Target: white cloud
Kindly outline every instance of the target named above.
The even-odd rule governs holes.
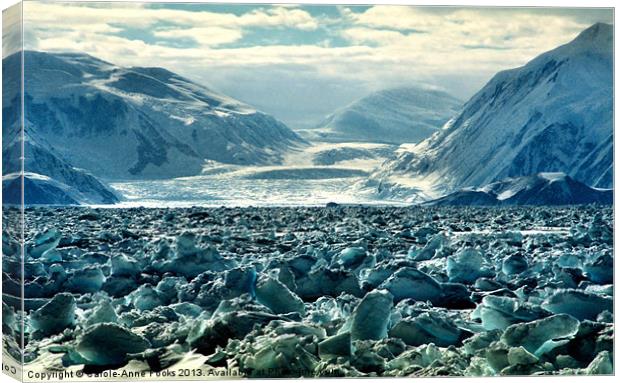
[[[22,49],[22,37],[21,14],[21,3],[5,9],[2,14],[3,21],[2,26],[2,56],[3,58],[17,52]]]
[[[360,27],[349,28],[342,31],[341,36],[356,44],[360,44],[369,43],[373,44],[375,43],[383,45],[388,45],[395,42],[401,41],[405,36],[400,32],[392,30],[385,30]]]
[[[404,6],[375,6],[361,13],[355,13],[348,10],[343,13],[357,28],[371,29],[380,38],[376,42],[384,41],[380,33],[387,31],[412,31],[411,38],[399,41],[405,43],[416,43],[412,48],[420,47],[438,49],[456,49],[462,51],[468,47],[476,47],[492,49],[530,50],[533,54],[548,49],[566,41],[589,25],[570,17],[560,17],[540,9],[535,12],[529,9],[489,9],[414,7]],[[513,52],[506,52],[505,56],[512,56]],[[389,43],[399,43],[392,39]],[[371,32],[366,32],[369,37]]]
[[[521,65],[538,54],[569,41],[590,24],[575,16],[566,16],[525,9],[419,8],[403,6],[376,6],[357,14],[346,7],[338,7],[341,17],[314,17],[303,8],[278,6],[272,7],[264,6],[243,14],[147,8],[121,3],[109,3],[104,7],[85,6],[79,3],[58,3],[24,2],[28,48],[49,51],[71,51],[84,52],[119,65],[130,66],[160,66],[197,80],[217,84],[223,91],[243,99],[248,85],[238,78],[251,78],[254,92],[250,102],[283,94],[276,84],[295,79],[310,86],[330,88],[334,83],[357,90],[372,89],[421,81],[439,84],[463,97],[471,94],[497,71]],[[314,45],[301,42],[297,45],[260,45],[223,48],[222,44],[243,41],[251,28],[271,28],[286,36],[292,29],[304,31],[327,31],[330,38],[344,39],[350,45],[331,47],[322,40]],[[118,33],[127,27],[148,30],[161,41],[150,43]],[[297,95],[287,94],[284,102],[296,103],[300,109],[312,103],[318,92]],[[180,47],[160,40],[191,39],[197,43],[196,47]],[[258,91],[262,85],[264,89],[263,97]]]
[[[184,38],[188,38],[193,40],[197,43],[204,46],[215,46],[223,44],[235,42],[242,38],[243,34],[242,30],[220,27],[199,27],[195,28],[187,28],[181,29],[177,28],[153,31],[154,36],[162,38],[173,39]]]
[[[94,7],[84,3],[48,3],[35,1],[25,3],[25,18],[32,28],[40,25],[61,26],[65,25],[75,28],[96,25],[121,25],[135,28],[139,27],[144,28],[152,26],[159,22],[169,22],[188,27],[217,26],[230,28],[253,27],[286,27],[307,30],[315,29],[318,24],[308,12],[298,9],[282,7],[255,10],[238,16],[234,14],[203,11],[192,11],[173,9],[165,9],[145,8],[143,4],[109,3],[108,7]]]

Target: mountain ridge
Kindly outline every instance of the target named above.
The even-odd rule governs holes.
[[[592,188],[562,173],[539,173],[535,175],[511,178],[489,184],[479,188],[462,189],[437,199],[422,204],[428,206],[515,206],[532,205],[536,206],[547,205],[568,205],[597,203],[602,204],[613,204],[613,190]]]
[[[570,42],[538,56],[521,67],[499,72],[465,104],[461,112],[435,134],[412,148],[403,147],[395,159],[387,163],[372,176],[377,179],[396,183],[405,178],[421,178],[434,179],[436,192],[445,194],[464,187],[477,187],[510,177],[524,176],[541,172],[563,172],[590,186],[607,188],[612,186],[613,146],[613,57],[612,53],[613,29],[611,25],[598,23],[583,31]]]
[[[123,68],[88,55],[26,51],[24,65],[25,75],[28,80],[25,86],[25,128],[34,140],[43,141],[56,149],[62,156],[104,179],[167,178],[200,174],[205,159],[236,164],[268,164],[281,162],[283,153],[291,148],[305,143],[303,139],[279,121],[240,102],[211,90],[163,68]],[[4,59],[5,66],[15,65],[16,61],[11,56]]]
[[[307,130],[307,137],[318,141],[331,142],[373,142],[395,144],[418,142],[436,132],[461,107],[462,101],[443,91],[414,86],[402,86],[373,92],[364,96],[344,107],[338,109],[331,114],[315,129]]]
[[[173,178],[200,174],[206,161],[210,160],[234,164],[276,164],[281,162],[288,150],[306,145],[304,140],[278,120],[234,99],[216,92],[164,68],[152,67],[124,68],[86,54],[25,51],[23,63],[26,81],[24,85],[24,170],[20,164],[22,137],[20,133],[21,99],[17,84],[3,89],[3,150],[4,176],[9,176],[2,186],[7,195],[16,200],[20,186],[14,175],[23,172],[30,175],[23,180],[40,194],[49,193],[51,198],[32,194],[32,200],[51,202],[101,204],[119,202],[119,197],[104,181],[131,179]],[[3,77],[9,82],[21,69],[21,52],[3,59]]]

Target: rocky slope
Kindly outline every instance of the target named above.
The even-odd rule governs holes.
[[[463,189],[427,203],[427,205],[444,206],[470,206],[474,205],[487,206],[535,205],[569,205],[594,203],[613,204],[613,190],[601,190],[590,187],[569,177],[562,173],[540,173],[536,175],[511,178],[490,184],[480,188]]]

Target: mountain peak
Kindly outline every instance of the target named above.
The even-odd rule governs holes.
[[[457,112],[462,105],[462,101],[440,90],[418,86],[402,86],[394,88],[388,88],[370,93],[346,106],[337,110],[329,116],[319,125],[319,129],[312,131],[312,139],[330,142],[378,142],[396,144],[418,142],[434,133]]]
[[[613,26],[599,22],[585,30],[573,41],[540,55],[521,67],[500,72],[466,103],[461,111],[439,132],[383,166],[375,175],[381,179],[389,178],[399,185],[407,186],[408,180],[422,177],[433,180],[427,190],[453,191],[467,186],[478,187],[506,178],[543,173],[542,177],[548,180],[564,180],[560,175],[545,173],[562,171],[573,179],[593,187],[606,188],[613,186]]]
[[[592,41],[603,38],[603,39],[607,38],[611,38],[613,35],[613,26],[610,24],[598,22],[591,26],[581,32],[575,40],[585,40]]]
[[[567,44],[567,46],[577,47],[581,47],[584,49],[602,52],[611,52],[613,45],[613,26],[609,24],[599,22],[594,24],[581,32],[571,43]]]

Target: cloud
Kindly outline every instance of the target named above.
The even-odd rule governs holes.
[[[156,37],[171,39],[187,38],[191,39],[200,45],[207,46],[215,46],[223,44],[235,42],[242,38],[243,34],[242,30],[220,27],[199,27],[195,28],[189,28],[181,29],[177,28],[153,31],[153,35]]]
[[[395,42],[401,41],[405,36],[400,32],[392,30],[386,30],[367,28],[361,27],[363,28],[349,28],[342,31],[341,35],[346,39],[356,44],[362,44],[367,43],[384,45],[388,45]]]
[[[270,110],[267,99],[283,111],[287,102],[293,111],[311,110],[310,105],[324,105],[305,116],[291,117],[291,121],[310,120],[329,111],[327,106],[336,106],[338,98],[344,105],[363,92],[403,84],[425,82],[439,85],[463,98],[470,96],[497,71],[521,65],[541,53],[569,41],[590,24],[614,15],[610,10],[583,12],[577,9],[521,8],[471,8],[384,6],[361,8],[339,6],[325,13],[323,7],[239,6],[233,14],[230,3],[217,13],[217,7],[184,9],[146,7],[142,4],[114,3],[99,4],[25,2],[26,48],[48,51],[69,51],[84,52],[122,66],[161,66],[201,82],[215,84],[221,91]],[[316,103],[321,89],[340,96],[329,97],[330,103]],[[284,86],[298,91],[282,92]]]
[[[186,10],[144,7],[149,3],[137,4],[111,3],[107,6],[93,6],[87,3],[58,3],[28,2],[25,6],[25,16],[34,29],[39,25],[69,25],[74,28],[96,25],[122,25],[134,28],[140,27],[145,28],[153,26],[160,22],[167,22],[186,27],[217,26],[230,28],[251,27],[286,27],[307,30],[315,29],[318,24],[309,13],[304,10],[284,7],[262,8],[240,15],[225,13],[205,11],[190,11]]]
[[[575,17],[561,17],[543,8],[534,9],[522,8],[463,8],[391,6],[374,6],[363,12],[357,13],[345,9],[343,16],[349,20],[357,31],[363,30],[366,36],[375,37],[374,41],[400,45],[409,44],[412,49],[457,50],[462,52],[464,48],[470,47],[513,50],[506,53],[507,57],[517,51],[528,51],[533,54],[549,49],[566,41],[589,25],[588,21],[579,20]],[[388,31],[410,31],[423,32],[409,39],[404,34],[402,39],[387,39],[383,38]],[[346,32],[342,35],[356,41],[357,35]]]
[[[21,13],[21,2],[3,11],[2,15],[3,19],[2,28],[2,56],[3,58],[15,53],[22,49],[22,36]]]

